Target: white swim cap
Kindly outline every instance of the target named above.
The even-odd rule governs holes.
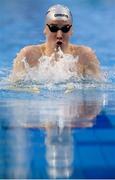
[[[71,12],[68,8],[68,7],[58,4],[56,5],[55,5],[49,8],[46,14],[46,23],[50,20],[61,20],[68,21],[72,24],[73,19],[72,16]]]

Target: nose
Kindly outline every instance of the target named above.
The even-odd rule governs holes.
[[[61,30],[58,30],[57,33],[57,40],[62,40],[63,34]]]

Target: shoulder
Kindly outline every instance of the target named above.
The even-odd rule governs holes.
[[[26,62],[32,67],[37,65],[38,63],[39,58],[41,57],[43,53],[42,52],[42,47],[41,49],[42,45],[29,45],[31,46],[27,46],[21,49],[19,53],[17,54],[16,61],[21,61],[26,58]]]
[[[22,66],[23,62],[23,61],[27,60],[26,61],[29,65],[31,67],[35,66],[40,62],[38,61],[39,59],[42,55],[42,50],[41,46],[43,45],[29,45],[31,46],[26,46],[20,50],[19,54],[18,52],[16,58],[14,60],[14,64],[19,64],[17,65],[22,64],[19,66]]]
[[[94,52],[95,51],[91,48],[87,46],[81,45],[73,45],[72,43],[71,47],[73,54],[76,55],[89,54],[93,54]]]
[[[41,49],[41,45],[28,45],[30,46],[26,46],[20,50],[20,52],[16,54],[27,58],[35,57],[33,56],[39,56],[39,58],[42,54]]]
[[[86,63],[90,62],[94,62],[99,63],[99,61],[95,52],[93,49],[87,46],[81,45],[73,45],[73,50],[74,54],[73,52],[74,56],[79,56],[79,60]]]

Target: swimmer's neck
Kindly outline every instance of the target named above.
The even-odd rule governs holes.
[[[48,56],[52,55],[54,52],[59,52],[61,50],[64,54],[69,53],[70,49],[69,51],[70,47],[69,49],[69,44],[65,46],[67,47],[62,46],[50,47],[52,46],[48,43],[46,43],[44,44],[45,48],[45,54]]]

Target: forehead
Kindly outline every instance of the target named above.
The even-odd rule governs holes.
[[[53,24],[60,25],[64,25],[68,24],[71,25],[70,21],[60,20],[50,20],[46,23],[49,24]]]

